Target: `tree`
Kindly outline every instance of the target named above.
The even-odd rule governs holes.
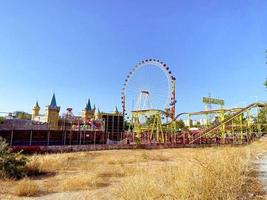
[[[267,120],[267,106],[265,103],[265,106],[259,110],[257,117],[255,120],[256,120],[258,124],[262,124],[263,125],[262,127],[262,131],[266,132],[265,131],[267,130],[266,124]]]
[[[21,152],[16,153],[12,152],[5,140],[1,137],[0,138],[0,176],[9,178],[13,178],[17,179],[23,177],[24,173],[24,168],[28,161],[28,159],[22,155],[21,156]]]
[[[184,129],[185,127],[184,121],[180,119],[181,120],[176,121],[176,128],[179,129]]]
[[[31,119],[31,115],[27,113],[23,112],[17,112],[17,118],[20,119],[29,119],[27,120]]]
[[[4,123],[5,119],[4,117],[0,117],[0,124]]]

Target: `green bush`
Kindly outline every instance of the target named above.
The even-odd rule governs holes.
[[[0,176],[7,178],[14,178],[16,179],[20,178],[24,176],[24,168],[28,161],[28,159],[22,155],[21,156],[21,152],[16,153],[12,152],[8,145],[4,139],[0,137]]]
[[[0,124],[3,124],[5,120],[5,118],[1,116],[0,117]]]

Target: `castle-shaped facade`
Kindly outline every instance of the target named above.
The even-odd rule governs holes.
[[[45,114],[44,115],[40,114],[40,107],[38,101],[37,101],[32,110],[32,120],[44,123],[47,123],[49,129],[57,129],[59,125],[60,117],[59,112],[60,114],[60,108],[57,104],[56,102],[56,98],[55,94],[53,94],[52,99],[50,105],[47,105],[45,110]],[[95,104],[93,108],[92,108],[90,99],[88,99],[88,101],[82,111],[82,115],[74,118],[77,119],[77,118],[81,120],[85,124],[90,121],[102,119],[102,115],[99,109],[100,108],[96,109]]]
[[[40,112],[40,107],[38,103],[38,100],[32,110],[32,120],[37,121],[43,122],[48,124],[48,127],[51,129],[56,129],[58,128],[59,116],[60,108],[61,107],[57,106],[55,94],[54,93],[50,104],[51,105],[47,105],[45,111],[45,115],[41,115]]]

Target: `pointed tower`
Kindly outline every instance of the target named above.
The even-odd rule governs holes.
[[[54,93],[50,104],[51,105],[46,106],[46,111],[45,118],[46,116],[46,121],[49,125],[49,128],[52,129],[57,129],[58,127],[58,123],[59,117],[60,107],[57,106],[55,94]]]
[[[96,110],[95,108],[94,117],[96,119],[101,119],[102,117],[101,113],[99,108]]]
[[[94,103],[93,112],[93,114],[96,110],[96,107]]]
[[[115,115],[116,114],[120,114],[119,113],[117,106],[116,106],[114,110]]]
[[[94,115],[91,105],[90,98],[89,98],[87,103],[85,107],[82,111],[82,117],[84,120],[88,119],[93,118],[93,113]]]
[[[38,103],[38,101],[36,101],[36,103],[32,110],[32,120],[33,120],[41,114],[39,113],[40,111],[40,107]]]

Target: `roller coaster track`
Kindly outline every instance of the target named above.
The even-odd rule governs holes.
[[[254,103],[247,106],[248,107],[243,108],[230,117],[224,120],[220,123],[213,126],[203,131],[200,136],[194,139],[189,143],[191,144],[195,142],[195,141],[209,134],[213,131],[221,127],[227,123],[231,121],[235,118],[239,116],[248,110],[249,110],[255,107],[264,107],[264,104],[260,103]]]

